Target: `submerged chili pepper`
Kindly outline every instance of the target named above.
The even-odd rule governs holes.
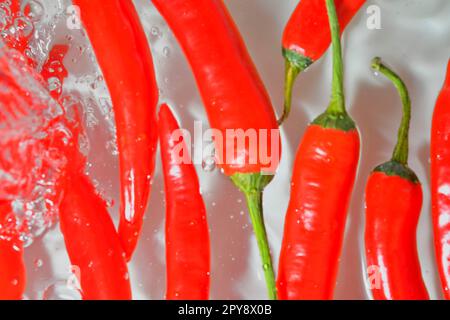
[[[124,253],[118,236],[113,223],[106,208],[106,203],[97,195],[93,186],[88,177],[78,172],[73,172],[67,179],[68,185],[60,207],[60,227],[64,237],[66,248],[73,266],[79,268],[80,274],[80,282],[83,299],[88,300],[126,300],[131,299],[131,291],[127,266]]]
[[[301,0],[289,20],[284,30],[282,42],[282,52],[285,59],[286,70],[285,71],[285,85],[284,108],[283,113],[279,121],[280,125],[288,116],[291,108],[292,98],[292,91],[295,80],[299,74],[320,58],[325,52],[329,46],[331,39],[325,2],[322,0]],[[335,2],[338,19],[342,32],[364,3],[366,0],[336,0]]]
[[[129,261],[135,248],[141,229],[150,191],[150,187],[154,169],[157,138],[156,107],[158,100],[158,91],[154,74],[152,58],[145,34],[140,23],[138,15],[131,0],[77,0],[73,2],[81,8],[81,17],[90,39],[111,96],[115,116],[120,163],[121,197],[119,235]]]
[[[4,234],[3,229],[8,222],[8,217],[11,212],[10,201],[0,201],[0,300],[17,300],[22,299],[24,291],[25,291],[26,279],[25,267],[23,259],[23,245],[19,238],[18,234]]]
[[[167,279],[166,298],[170,300],[200,299],[205,301],[209,296],[210,270],[210,249],[208,225],[206,218],[206,208],[200,190],[198,178],[192,162],[179,154],[176,150],[180,150],[179,145],[183,144],[182,150],[187,151],[187,147],[181,135],[177,141],[174,136],[180,129],[178,124],[168,106],[163,104],[159,112],[159,133],[165,185],[166,203],[166,239]]]
[[[378,300],[393,299],[425,299],[429,298],[421,273],[416,244],[416,231],[422,204],[422,192],[421,185],[415,173],[408,167],[409,129],[411,114],[411,103],[407,89],[400,77],[382,63],[380,58],[375,58],[372,63],[372,68],[386,76],[396,87],[402,100],[403,108],[403,114],[401,123],[398,133],[398,139],[391,160],[376,167],[368,179],[365,196],[366,206],[365,246],[368,271],[372,273],[373,279],[371,286],[373,298]]]
[[[3,90],[0,95],[0,148],[6,156],[0,158],[0,167],[7,177],[1,181],[0,196],[4,198],[0,204],[0,299],[20,299],[24,293],[26,276],[23,261],[23,245],[20,234],[28,231],[26,221],[21,221],[21,226],[17,225],[14,213],[11,207],[12,200],[29,196],[36,185],[36,180],[44,177],[52,171],[59,172],[65,159],[55,154],[56,150],[63,152],[70,144],[66,139],[65,124],[57,106],[53,106],[52,112],[48,112],[50,108],[47,104],[52,102],[45,98],[45,90],[39,86],[41,79],[37,73],[25,63],[25,58],[16,50],[11,51],[2,46],[0,53],[0,86]],[[56,191],[46,194],[47,203],[56,203],[61,193],[59,189],[55,187]],[[28,85],[22,85],[25,79]],[[44,136],[38,135],[45,132]]]
[[[58,188],[62,190],[64,195],[59,209],[60,227],[63,234],[66,247],[72,265],[79,269],[81,291],[83,300],[100,300],[121,299],[128,300],[132,298],[127,266],[125,258],[125,254],[111,218],[107,210],[106,204],[97,193],[89,178],[82,172],[86,162],[85,156],[78,150],[78,140],[80,133],[80,119],[75,109],[73,123],[66,123],[71,129],[72,134],[69,148],[60,148],[64,153],[68,161],[63,177],[58,182]],[[50,91],[54,98],[59,98],[62,92],[61,88],[68,73],[63,63],[68,47],[64,45],[56,45],[51,50],[47,61],[44,65],[41,74],[51,90],[52,86],[51,80],[58,82],[55,89]]]
[[[439,272],[444,295],[447,300],[450,300],[450,139],[450,59],[447,68],[447,73],[443,87],[437,100],[433,116],[431,136],[431,187],[432,209],[435,248],[437,264]]]
[[[58,182],[57,188],[63,190],[63,195],[59,210],[60,229],[64,237],[67,252],[73,267],[79,270],[81,292],[83,300],[128,300],[132,298],[128,271],[124,251],[112,220],[107,210],[107,204],[97,193],[92,183],[83,171],[86,165],[86,158],[78,149],[78,140],[81,128],[75,125],[79,123],[78,115],[75,113],[74,125],[71,129],[72,134],[70,147],[62,149],[68,161],[64,170],[64,174]]]
[[[339,26],[333,0],[325,0],[329,17],[333,47],[333,76],[332,99],[326,111],[309,125],[297,151],[291,183],[291,196],[285,220],[284,233],[279,263],[279,270],[277,282],[278,291],[280,299],[331,299],[333,296],[342,244],[348,207],[352,192],[359,159],[360,147],[359,134],[353,121],[347,113],[345,107],[343,83],[343,67],[339,34]]]
[[[276,298],[275,282],[269,247],[262,214],[262,191],[274,176],[262,172],[271,167],[276,169],[280,154],[273,150],[271,142],[278,129],[277,123],[269,97],[249,55],[239,32],[226,8],[221,0],[153,0],[152,2],[168,23],[182,48],[191,66],[205,106],[211,127],[222,133],[222,138],[233,143],[231,147],[226,143],[220,144],[224,139],[216,139],[216,151],[219,155],[218,164],[226,175],[230,176],[232,180],[246,196],[250,211],[250,215],[257,239],[270,298]],[[227,138],[227,131],[235,129],[250,130],[257,141],[250,147],[250,143],[238,144],[236,137]],[[261,145],[266,146],[267,155],[274,161],[266,164],[261,157]],[[220,155],[231,154],[235,156],[224,160]],[[279,135],[274,142],[279,146]]]
[[[53,183],[54,192],[45,198],[50,202],[58,204],[63,194],[63,201],[59,208],[61,227],[72,264],[79,268],[81,277],[81,286],[84,299],[131,299],[131,293],[124,253],[111,219],[106,209],[106,205],[96,193],[94,188],[82,171],[86,162],[85,157],[78,151],[79,120],[75,109],[74,119],[70,120],[65,117],[65,109],[59,108],[57,102],[51,99],[40,101],[36,93],[45,94],[40,88],[33,88],[37,93],[21,87],[19,80],[14,78],[14,73],[8,73],[0,79],[2,87],[9,88],[0,95],[0,121],[6,130],[6,135],[2,132],[0,143],[3,149],[7,145],[11,151],[10,156],[14,161],[0,159],[1,168],[16,173],[14,183],[10,185],[2,184],[1,194],[18,195],[29,194],[29,185],[34,188],[36,176],[40,177],[55,169],[58,176]],[[0,55],[0,70],[8,72],[9,58],[17,64],[17,68],[34,78],[36,82],[56,77],[61,85],[67,74],[61,61],[67,49],[63,46],[55,46],[44,66],[41,78],[30,68],[16,51]],[[8,266],[7,270],[2,265],[1,270],[14,271],[13,275],[17,290],[24,288],[25,272],[21,256],[22,245],[15,234],[8,243],[2,241],[2,245],[14,245],[17,251],[4,251],[5,259],[1,261]],[[26,155],[32,159],[22,159],[23,153],[14,153],[15,149],[22,149],[25,141],[30,150]],[[35,127],[49,135],[44,138],[31,138],[35,133]],[[37,152],[45,153],[39,159],[40,171],[35,171]],[[49,108],[46,103],[54,103],[51,114],[44,115]],[[12,127],[8,123],[20,123],[17,128]],[[10,167],[15,163],[19,163],[19,167]],[[6,284],[0,283],[0,290]]]

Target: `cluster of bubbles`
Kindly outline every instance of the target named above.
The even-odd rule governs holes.
[[[14,101],[15,110],[11,110],[7,105],[1,105],[0,110],[7,120],[2,123],[0,144],[1,148],[0,157],[0,199],[10,201],[13,216],[5,219],[10,222],[0,226],[0,234],[14,234],[13,229],[18,230],[24,246],[29,246],[35,238],[40,236],[53,225],[56,219],[59,197],[57,184],[61,174],[61,168],[66,165],[67,161],[65,154],[60,151],[68,145],[73,133],[64,123],[58,120],[63,114],[62,107],[50,97],[48,91],[43,88],[41,82],[29,73],[23,58],[14,51],[7,51],[9,57],[2,61],[0,74],[8,81],[14,81],[15,85],[29,97],[24,100],[18,97]],[[17,93],[7,86],[2,89],[1,95],[7,98]]]
[[[4,131],[2,131],[2,166],[0,166],[0,182],[4,186],[10,186],[0,189],[0,198],[11,202],[12,213],[5,219],[6,223],[0,227],[1,234],[12,234],[7,228],[14,228],[20,232],[20,237],[25,247],[31,245],[34,239],[44,234],[55,222],[57,215],[58,197],[56,183],[60,174],[60,168],[65,164],[66,160],[53,146],[48,147],[48,141],[56,137],[62,141],[63,146],[71,135],[71,131],[60,122],[49,125],[54,119],[62,114],[61,105],[52,99],[46,89],[42,87],[42,83],[29,74],[23,66],[25,61],[12,63],[8,66],[8,71],[28,96],[35,100],[32,104],[46,106],[39,110],[35,110],[29,105],[22,106],[26,112],[18,117],[8,117],[11,123],[2,124]],[[12,39],[19,42],[25,38],[28,44],[24,51],[25,56],[35,64],[38,72],[47,59],[51,42],[53,40],[56,26],[64,12],[60,1],[51,2],[54,7],[48,9],[41,1],[33,0],[21,1],[22,6],[18,12],[12,12],[13,1],[9,0],[0,1],[0,47],[2,40]],[[50,79],[49,87],[61,86]],[[31,167],[32,163],[32,169],[25,172],[20,167]],[[10,94],[7,87],[2,89],[4,94]],[[11,61],[17,62],[21,58],[14,57]],[[4,115],[11,111],[0,110]],[[11,156],[10,152],[15,152],[15,157]]]

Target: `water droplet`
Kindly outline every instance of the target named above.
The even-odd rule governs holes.
[[[61,93],[62,89],[62,84],[60,80],[56,77],[52,77],[48,79],[48,83],[47,86],[49,91],[52,92]]]
[[[169,47],[165,46],[167,47],[164,47],[162,52],[164,57],[167,58],[170,56],[170,51]]]
[[[152,26],[150,32],[151,34],[154,38],[159,39],[162,37],[162,33],[158,27],[154,26]]]
[[[42,259],[37,258],[37,259],[34,260],[34,266],[37,268],[39,268],[43,266],[43,262]]]
[[[215,170],[216,166],[216,162],[214,158],[215,157],[205,157],[202,162],[202,169],[206,172],[211,172]]]

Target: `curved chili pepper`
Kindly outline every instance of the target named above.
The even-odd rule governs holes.
[[[348,207],[352,192],[359,159],[360,147],[359,134],[353,121],[347,113],[345,108],[343,84],[343,68],[339,35],[339,26],[333,0],[326,0],[327,10],[329,15],[333,47],[333,76],[332,99],[326,111],[309,125],[297,151],[291,183],[291,196],[285,220],[284,233],[279,263],[279,270],[277,282],[278,291],[280,299],[331,299],[333,296],[342,244]]]
[[[269,164],[263,162],[258,152],[258,159],[252,158],[253,151],[261,151],[258,146],[265,145],[270,156],[274,159],[271,148],[272,130],[279,130],[269,97],[249,55],[240,34],[229,13],[221,0],[153,0],[152,2],[168,23],[182,48],[191,66],[204,103],[211,127],[221,132],[223,137],[227,137],[227,130],[239,129],[252,131],[256,135],[257,145],[251,146],[247,143],[239,145],[236,138],[226,139],[234,142],[233,149],[226,149],[226,143],[221,144],[216,142],[216,154],[219,153],[219,165],[224,173],[230,178],[246,196],[252,222],[256,235],[270,298],[275,299],[276,295],[274,276],[269,247],[262,214],[262,190],[273,178],[271,174],[264,175],[263,171],[270,167],[276,167],[273,162]],[[230,159],[220,159],[227,151],[235,155]],[[281,154],[275,154],[277,161]],[[268,133],[264,136],[261,132]]]
[[[127,266],[125,258],[125,254],[111,218],[106,208],[106,204],[97,193],[93,185],[83,171],[86,161],[85,157],[78,151],[78,140],[80,132],[78,113],[72,123],[66,124],[71,128],[72,135],[69,147],[60,146],[60,150],[64,152],[68,161],[64,174],[58,183],[57,188],[63,190],[64,195],[60,207],[59,215],[61,228],[69,257],[72,264],[79,268],[82,296],[84,300],[91,300],[132,299]],[[51,92],[54,98],[58,98],[61,94],[61,89],[64,80],[67,76],[67,71],[62,61],[67,52],[68,47],[64,45],[56,45],[52,49],[41,73],[45,81],[49,82],[51,78],[56,78],[60,86]]]
[[[0,300],[17,300],[22,299],[26,283],[26,276],[25,267],[23,259],[23,246],[17,234],[5,234],[1,231],[3,226],[8,223],[6,220],[11,211],[10,202],[8,201],[0,201]]]
[[[63,234],[66,246],[72,264],[80,269],[80,282],[83,299],[88,300],[126,300],[131,299],[131,291],[127,266],[119,238],[106,208],[106,203],[97,195],[93,186],[87,176],[75,172],[69,176],[67,181],[68,185],[60,207],[60,227]]]
[[[382,63],[380,58],[375,58],[372,63],[373,70],[380,72],[392,82],[399,92],[403,106],[403,114],[398,134],[398,139],[391,160],[376,167],[369,177],[366,188],[366,216],[365,239],[366,261],[369,271],[374,273],[374,281],[371,285],[373,298],[378,300],[395,299],[430,299],[423,281],[416,246],[416,232],[422,204],[422,191],[420,182],[415,173],[408,167],[409,129],[411,114],[411,103],[407,89],[400,77]]]
[[[447,73],[443,87],[437,100],[433,116],[431,136],[431,187],[432,209],[435,248],[437,263],[444,295],[447,300],[450,300],[450,195],[450,145],[449,141],[450,131],[450,59],[447,68]]]
[[[159,133],[165,185],[166,203],[166,240],[167,278],[167,288],[166,298],[170,300],[183,300],[188,299],[199,300],[207,300],[209,296],[210,270],[210,247],[208,226],[206,218],[206,208],[201,194],[197,175],[192,162],[184,162],[185,158],[181,158],[177,151],[182,143],[185,151],[187,147],[182,136],[173,136],[181,129],[168,106],[163,104],[159,112]]]
[[[151,180],[153,176],[157,138],[156,108],[158,100],[158,91],[154,74],[152,58],[145,34],[140,23],[138,15],[131,0],[75,0],[74,3],[80,7],[82,19],[92,44],[111,96],[115,116],[120,163],[121,197],[119,235],[129,261],[135,248],[141,229],[150,191]]]
[[[329,47],[331,39],[325,2],[322,0],[301,0],[290,18],[284,30],[282,41],[282,53],[285,59],[285,77],[284,108],[283,113],[279,120],[279,125],[287,118],[290,112],[292,100],[292,91],[294,83],[298,75],[321,57]],[[342,33],[366,0],[336,0],[335,3],[339,22]]]

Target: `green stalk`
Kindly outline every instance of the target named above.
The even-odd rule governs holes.
[[[327,128],[348,131],[356,129],[355,123],[347,113],[345,106],[344,87],[343,80],[344,76],[343,69],[343,64],[342,51],[340,39],[340,29],[335,7],[334,0],[325,0],[329,19],[332,43],[333,65],[332,90],[331,95],[331,99],[326,111],[313,120],[312,124]]]
[[[300,72],[301,72],[299,68],[292,64],[286,59],[285,66],[285,75],[284,98],[284,106],[282,116],[278,120],[278,124],[280,127],[289,115],[291,109],[292,101],[292,93],[293,87],[295,80]]]
[[[334,0],[326,0],[326,4],[331,34],[332,43],[333,65],[332,92],[330,105],[327,110],[328,113],[336,115],[342,114],[346,114],[344,93],[343,82],[343,66],[342,51],[340,39],[340,29],[335,6]]]
[[[245,195],[254,232],[257,242],[268,292],[269,299],[273,300],[277,300],[277,294],[275,278],[269,245],[263,217],[262,196],[264,187],[274,178],[270,175],[264,175],[259,173],[249,174],[241,174],[237,173],[230,177],[233,182]]]
[[[409,131],[411,115],[411,102],[408,91],[405,84],[402,80],[397,74],[382,63],[381,58],[377,57],[372,60],[372,69],[377,72],[379,72],[386,76],[393,84],[396,88],[401,98],[402,104],[402,118],[399,130],[398,131],[398,138],[397,143],[393,151],[392,160],[404,165],[407,165],[408,160],[409,142]]]
[[[276,300],[277,298],[275,278],[267,236],[262,211],[263,213],[262,202],[262,192],[254,192],[252,193],[245,194],[249,211],[249,212],[257,242],[263,266],[264,275],[268,290],[269,299]]]
[[[280,127],[288,117],[291,109],[292,101],[292,93],[294,84],[296,79],[300,73],[310,66],[314,62],[309,58],[304,56],[297,53],[293,51],[289,50],[283,48],[282,52],[285,59],[285,74],[284,97],[284,106],[282,115],[277,122]]]

